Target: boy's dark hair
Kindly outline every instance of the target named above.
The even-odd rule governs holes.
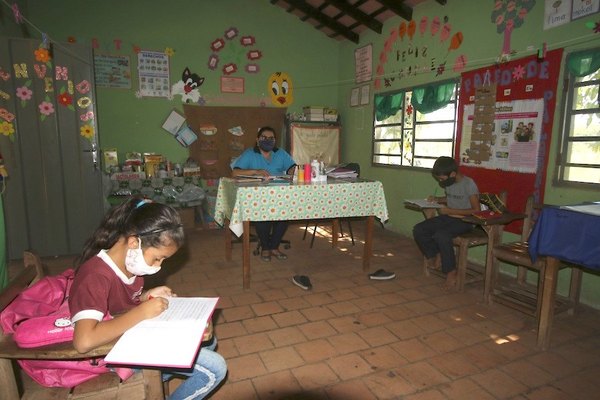
[[[441,156],[435,162],[432,169],[432,175],[437,177],[438,176],[449,176],[453,172],[458,172],[458,166],[455,160],[451,157]]]
[[[264,126],[260,128],[257,133],[257,137],[260,137],[265,131],[269,131],[273,133],[276,138],[277,136],[277,135],[274,129],[268,126]]]
[[[121,237],[138,236],[142,238],[142,244],[143,248],[169,245],[172,241],[179,247],[184,243],[184,233],[179,215],[172,207],[135,196],[108,211],[103,218],[99,226],[85,244],[81,255],[77,260],[76,265],[79,266],[102,250],[111,248]]]

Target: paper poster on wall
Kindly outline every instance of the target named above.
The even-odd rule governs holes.
[[[596,13],[600,11],[600,0],[580,0],[573,2],[572,7],[571,19],[574,20]]]
[[[141,97],[161,97],[170,98],[171,94],[169,63],[169,56],[163,52],[151,51],[140,51],[138,54],[138,68],[139,88],[138,95]]]
[[[351,90],[350,99],[350,106],[353,107],[358,106],[359,104],[360,88],[356,87]]]
[[[100,54],[94,54],[94,70],[96,86],[110,88],[131,89],[131,73],[130,56]]]
[[[496,102],[496,114],[493,119],[493,129],[491,133],[491,141],[477,140],[472,131],[475,104],[469,104],[464,107],[462,126],[462,137],[460,149],[461,164],[488,169],[510,171],[525,173],[533,173],[537,171],[544,103],[542,98],[532,100],[517,100],[510,102]],[[479,145],[485,146],[489,156],[485,159],[477,157],[475,159],[471,158],[471,154],[478,154],[480,150]]]
[[[365,85],[361,86],[360,91],[360,105],[368,105],[370,101],[370,85],[366,84],[368,85]]]
[[[231,93],[244,94],[244,78],[238,77],[227,77],[221,76],[221,93]]]
[[[544,30],[556,27],[570,22],[572,0],[545,0],[544,19]],[[575,0],[578,2],[581,0]]]
[[[372,77],[372,43],[363,47],[359,48],[355,50],[355,82],[359,83],[371,81]]]

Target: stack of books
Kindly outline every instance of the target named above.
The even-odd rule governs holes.
[[[308,107],[303,107],[303,112],[305,117],[307,121],[324,121],[325,110],[326,108],[325,107],[313,106],[306,106]]]

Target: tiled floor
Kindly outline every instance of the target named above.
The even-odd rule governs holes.
[[[259,399],[305,399],[358,400],[381,399],[426,400],[459,399],[577,399],[588,400],[600,397],[600,312],[582,307],[575,316],[555,317],[550,350],[541,352],[535,349],[535,327],[533,319],[504,306],[482,304],[482,284],[469,285],[464,293],[446,293],[440,289],[441,277],[423,277],[421,266],[422,258],[411,240],[376,227],[371,271],[381,268],[397,273],[396,280],[372,282],[362,270],[362,249],[363,225],[354,223],[356,246],[345,240],[334,250],[326,238],[318,237],[313,248],[302,237],[303,227],[293,224],[285,236],[293,241],[288,260],[265,263],[252,256],[252,288],[243,291],[241,281],[241,248],[236,244],[232,262],[225,262],[222,231],[189,231],[187,248],[168,261],[152,284],[165,282],[183,296],[220,296],[220,307],[215,316],[220,353],[228,360],[229,373],[226,382],[210,399],[218,400]],[[293,274],[308,274],[313,284],[313,291],[305,291],[293,285],[290,280]],[[66,261],[48,260],[48,264],[55,270]]]

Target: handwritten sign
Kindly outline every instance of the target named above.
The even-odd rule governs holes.
[[[129,56],[97,54],[94,57],[94,65],[95,81],[96,85],[100,87],[126,89],[131,89],[131,66]]]
[[[356,83],[369,82],[372,78],[372,44],[368,45],[355,50],[355,79]]]

